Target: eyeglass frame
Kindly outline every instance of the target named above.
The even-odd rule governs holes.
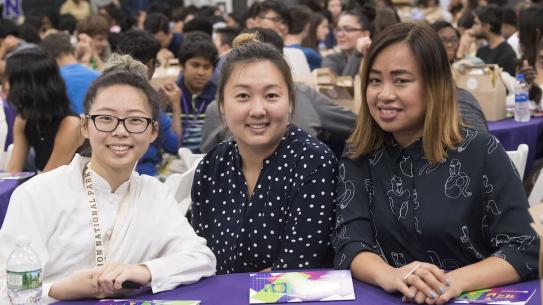
[[[285,24],[285,20],[280,16],[271,17],[263,16],[264,15],[260,16],[261,15],[257,16],[262,19],[265,19],[270,20],[276,24]]]
[[[361,31],[365,31],[365,30],[361,28],[342,27],[338,27],[334,29],[334,33],[336,34],[340,32],[342,32],[346,34],[349,34],[353,32]]]
[[[95,114],[93,115],[85,115],[85,117],[89,119],[94,122],[93,123],[96,129],[97,130],[101,132],[111,132],[117,129],[120,123],[122,122],[123,126],[128,133],[135,134],[140,134],[145,132],[148,128],[151,123],[155,123],[157,121],[151,118],[138,116],[131,116],[123,118],[122,119],[112,115],[100,114]],[[126,123],[125,125],[125,120],[132,119],[130,118],[135,118],[144,119],[147,123],[143,131],[139,132],[133,132],[128,129]],[[96,118],[98,118],[99,117],[109,117],[113,118],[117,120],[117,122],[114,128],[110,130],[103,130],[97,127],[96,122]]]
[[[450,43],[455,45],[460,43],[460,38],[456,37],[458,36],[452,37],[453,36],[448,37],[444,37],[440,36],[440,39],[443,44],[446,45]]]

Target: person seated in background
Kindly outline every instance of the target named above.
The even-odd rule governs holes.
[[[274,0],[266,0],[262,2],[254,2],[252,6],[248,9],[245,22],[248,29],[254,28],[256,27],[270,29],[274,30],[284,40],[289,31],[290,17],[289,8],[282,1]],[[310,74],[310,70],[309,65],[303,51],[296,48],[285,47],[283,53],[290,65],[293,76],[304,76]]]
[[[19,51],[8,58],[6,65],[6,74],[7,86],[9,91],[7,99],[18,110],[13,129],[14,148],[7,167],[7,172],[18,172],[23,170],[30,147],[35,150],[35,167],[40,171],[46,172],[62,165],[68,164],[83,141],[79,131],[80,121],[79,116],[71,111],[65,84],[60,74],[56,61],[40,48],[36,47]]]
[[[293,111],[292,116],[292,122],[309,134],[320,139],[326,143],[330,141],[344,142],[349,136],[354,128],[356,117],[352,111],[340,106],[336,103],[306,84],[302,83],[294,83],[294,90],[297,106]],[[202,152],[208,152],[217,144],[223,141],[231,139],[231,134],[221,117],[216,100],[208,105],[205,115],[205,119],[202,131],[202,139],[200,147]],[[279,35],[271,29],[255,28],[244,30],[244,33],[256,33],[259,40],[272,45],[280,52],[284,50],[283,45],[283,41]]]
[[[4,74],[5,70],[5,60],[12,54],[17,51],[29,48],[35,47],[35,44],[28,43],[19,37],[19,30],[16,23],[14,21],[7,19],[0,19],[0,75]]]
[[[308,34],[307,37],[303,39],[302,44],[303,48],[310,48],[314,50],[320,54],[321,51],[325,52],[327,48],[325,42],[326,38],[330,32],[328,20],[323,14],[315,12],[311,12],[310,23]],[[321,65],[322,63],[322,57],[321,59]]]
[[[490,4],[485,6],[479,7],[473,11],[475,17],[472,29],[473,30],[474,38],[483,39],[487,42],[487,45],[481,47],[477,50],[476,57],[480,58],[487,64],[496,64],[502,68],[506,72],[513,76],[515,75],[515,67],[517,60],[516,54],[512,47],[507,43],[501,34],[502,17],[501,10],[498,6]]]
[[[256,34],[241,34],[234,43],[235,47],[229,52],[222,69],[222,77],[218,87],[218,105],[226,123],[235,139],[219,144],[205,156],[196,169],[192,191],[192,224],[198,234],[207,239],[210,247],[217,257],[217,273],[252,272],[266,270],[330,267],[332,255],[329,235],[333,228],[334,202],[337,172],[337,160],[327,146],[288,121],[295,106],[294,87],[289,66],[281,53],[272,45],[255,41]]]
[[[152,13],[147,15],[144,24],[144,30],[152,34],[161,44],[161,49],[159,52],[157,57],[161,65],[167,64],[169,60],[174,59],[176,54],[178,53],[183,40],[182,34],[177,32],[172,32],[170,28],[170,22],[167,16],[160,13]]]
[[[76,30],[78,39],[78,43],[76,47],[76,53],[79,62],[92,68],[93,69],[102,71],[104,62],[108,59],[111,54],[111,48],[108,42],[108,36],[110,28],[110,25],[108,21],[104,16],[97,14],[91,14],[90,16],[85,18],[77,23]]]
[[[172,289],[181,284],[190,284],[215,273],[216,260],[203,238],[198,237],[180,212],[178,204],[166,185],[154,178],[134,173],[134,167],[158,133],[159,96],[141,75],[123,69],[102,74],[91,86],[85,99],[85,115],[81,120],[81,132],[90,141],[91,157],[87,158],[76,155],[70,164],[31,179],[16,189],[11,198],[10,206],[0,232],[0,295],[6,296],[5,287],[6,261],[18,235],[28,236],[43,265],[43,298],[47,304],[55,300],[67,300],[121,296],[131,291],[122,288],[124,282],[131,281],[143,286],[149,286],[154,293]],[[103,246],[99,254],[93,246],[97,243]]]
[[[217,60],[218,54],[217,50],[211,39],[207,34],[198,31],[187,34],[178,54],[178,58],[182,68],[182,70],[177,81],[177,85],[181,90],[181,97],[179,102],[181,107],[182,135],[181,142],[181,146],[189,148],[195,153],[199,152],[202,135],[202,127],[204,123],[207,106],[215,99],[216,85],[211,82],[212,73]]]
[[[318,52],[311,48],[302,47],[302,41],[309,35],[310,25],[310,19],[313,14],[309,8],[302,6],[297,6],[290,9],[290,23],[288,33],[285,38],[285,47],[290,48],[296,48],[302,50],[305,56],[311,70],[321,67],[322,58]]]
[[[429,27],[403,23],[391,26],[378,35],[365,59],[362,75],[362,105],[356,129],[349,140],[349,148],[342,160],[338,179],[336,228],[331,238],[336,252],[335,267],[350,270],[355,278],[390,292],[400,292],[405,302],[444,304],[463,292],[494,287],[537,277],[539,240],[530,226],[532,219],[528,212],[528,202],[519,175],[499,141],[489,134],[462,127],[455,99],[455,86],[445,50],[436,33]]]
[[[167,107],[161,107],[158,120],[159,132],[157,139],[149,145],[149,148],[138,162],[136,169],[138,173],[154,176],[158,175],[158,167],[162,161],[162,153],[177,155],[180,141],[182,135],[181,120],[181,113],[179,101],[181,92],[179,88],[174,81],[168,81],[160,86],[159,91],[161,94],[163,105],[164,103],[171,109],[171,118],[162,110]],[[146,77],[150,80],[155,70],[157,55],[160,49],[160,43],[150,34],[144,31],[136,30],[132,30],[123,34],[116,51],[120,54],[125,54],[129,55],[146,66],[147,70]],[[128,65],[132,65],[129,60]]]
[[[517,58],[521,58],[522,53],[519,46],[519,40],[517,26],[518,21],[517,20],[517,13],[513,7],[509,7],[502,8],[502,17],[501,34],[509,45],[510,45],[515,52]]]
[[[369,5],[365,5],[359,9],[353,9],[342,13],[339,19],[338,25],[335,30],[337,45],[340,51],[328,55],[323,58],[322,67],[330,68],[335,74],[343,76],[354,76],[358,74],[364,53],[370,44],[373,31],[373,20],[375,16],[375,9]]]
[[[239,30],[235,28],[226,27],[224,28],[220,28],[215,30],[212,37],[215,45],[218,51],[219,58],[213,72],[212,81],[214,84],[218,84],[220,76],[220,71],[225,58],[227,53],[232,49],[232,43],[235,37],[239,34]]]
[[[60,32],[51,34],[44,38],[40,45],[49,55],[55,59],[60,69],[60,73],[66,85],[67,93],[70,103],[72,111],[77,114],[82,114],[84,97],[90,84],[100,75],[100,72],[89,68],[79,63],[77,60],[74,46],[70,43],[70,36],[65,33]]]

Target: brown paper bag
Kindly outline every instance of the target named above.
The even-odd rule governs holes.
[[[496,65],[460,65],[453,68],[453,75],[456,81],[457,86],[468,91],[474,95],[479,102],[487,120],[490,121],[496,121],[506,118],[506,88],[501,77],[501,69]]]

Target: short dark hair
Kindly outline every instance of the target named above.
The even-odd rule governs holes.
[[[469,29],[473,26],[474,22],[474,16],[472,11],[467,11],[461,16],[457,23],[457,26],[460,27],[467,29]]]
[[[183,33],[187,34],[188,33],[196,31],[200,31],[205,33],[209,35],[211,38],[211,36],[213,32],[213,23],[209,20],[206,18],[200,17],[196,17],[191,20],[185,23],[183,27]]]
[[[302,33],[302,32],[308,23],[309,25],[312,12],[309,8],[302,6],[295,6],[289,10],[290,16],[290,23],[288,29],[288,33],[294,35]]]
[[[96,97],[102,88],[103,89],[117,85],[126,85],[139,90],[146,96],[148,105],[151,110],[152,118],[154,121],[158,120],[160,108],[159,110],[160,97],[157,92],[152,88],[147,79],[138,74],[125,69],[114,69],[103,74],[92,83],[88,90],[84,100],[84,113],[88,114]]]
[[[247,10],[247,14],[245,19],[250,18],[255,18],[264,14],[271,10],[278,14],[278,16],[282,18],[285,24],[290,25],[290,16],[288,8],[283,2],[276,0],[266,0],[262,2],[254,2],[252,6]]]
[[[189,32],[185,37],[179,49],[177,56],[181,64],[183,65],[192,58],[197,57],[201,57],[209,60],[214,66],[216,62],[218,57],[218,51],[216,47],[208,34],[200,31]]]
[[[130,55],[135,59],[145,64],[151,60],[156,59],[157,55],[161,48],[161,44],[153,35],[148,32],[140,30],[131,30],[122,34],[118,42],[115,52],[122,54],[126,54]]]
[[[77,20],[73,15],[69,14],[64,14],[59,16],[58,25],[58,30],[63,31],[67,31],[71,34],[73,34],[76,28],[77,22]]]
[[[501,26],[502,22],[501,17],[502,19],[501,9],[495,5],[491,4],[485,6],[479,7],[474,10],[474,15],[478,17],[481,23],[486,23],[490,25],[490,31],[495,34],[501,34]]]
[[[515,10],[511,7],[504,7],[502,11],[502,23],[504,24],[508,24],[514,26],[516,29],[517,25],[517,16]]]
[[[65,117],[70,111],[70,106],[65,83],[60,74],[58,66],[55,60],[51,57],[42,49],[38,47],[24,49],[16,52],[6,60],[6,72],[10,85],[10,89],[7,97],[10,103],[15,106],[19,115],[26,120],[47,124],[56,119]]]
[[[13,21],[8,19],[4,19],[0,18],[0,39],[5,39],[8,35],[12,35],[18,37],[19,33],[19,30],[16,23]]]
[[[369,4],[366,4],[362,6],[357,6],[350,10],[342,12],[342,15],[349,15],[355,17],[357,21],[364,31],[365,30],[370,31],[370,36],[374,35],[375,30],[373,22],[376,16],[376,11],[374,7]]]
[[[34,26],[30,24],[25,23],[19,26],[19,38],[29,43],[33,43],[36,44],[40,43],[41,39],[39,32],[39,30],[34,27]]]
[[[45,37],[41,42],[41,46],[50,56],[54,58],[58,58],[62,55],[69,54],[75,54],[75,49],[71,43],[69,35],[65,33],[61,32],[56,32],[58,33],[53,33]]]
[[[245,29],[240,33],[256,33],[257,35],[257,39],[262,42],[272,44],[270,45],[274,46],[282,55],[284,46],[284,41],[279,35],[277,32],[271,29],[266,28],[254,27],[255,28]]]
[[[92,14],[78,22],[76,29],[78,33],[84,33],[90,36],[90,37],[94,37],[98,35],[102,35],[107,36],[109,32],[110,26],[109,21],[104,16],[97,14]]]
[[[459,32],[453,25],[448,22],[441,20],[435,22],[430,25],[433,30],[437,33],[441,30],[447,28],[452,28],[459,39],[461,35]]]
[[[220,37],[220,39],[222,44],[226,44],[232,47],[232,43],[235,37],[239,34],[239,30],[235,28],[229,27],[223,27],[225,28],[220,28],[215,30],[215,35],[221,36]]]
[[[161,13],[150,13],[146,18],[144,24],[144,30],[149,32],[153,34],[155,34],[161,31],[165,33],[165,34],[169,34],[170,32],[170,27],[169,20],[167,16]]]

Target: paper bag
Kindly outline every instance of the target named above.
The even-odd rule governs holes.
[[[487,120],[490,121],[496,121],[506,118],[506,88],[501,77],[501,69],[496,65],[460,65],[453,68],[453,75],[456,81],[457,86],[468,91],[474,95],[479,102]]]

